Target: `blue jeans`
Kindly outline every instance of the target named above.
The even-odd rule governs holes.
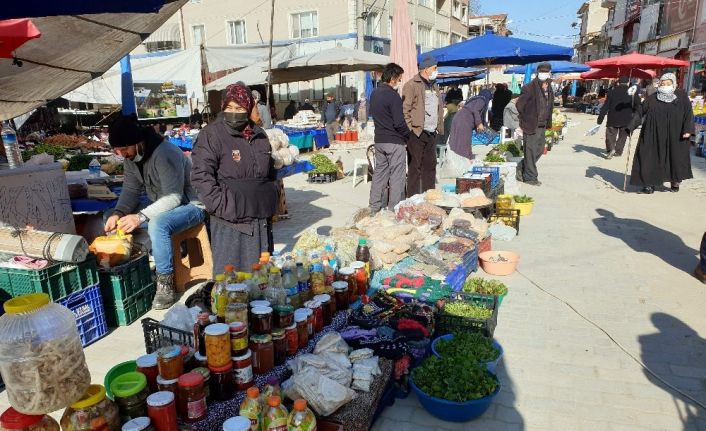
[[[197,225],[205,220],[205,211],[191,204],[187,204],[178,207],[172,210],[161,214],[148,222],[148,233],[150,237],[152,246],[152,253],[158,274],[172,274],[174,269],[173,262],[172,235],[183,231]]]

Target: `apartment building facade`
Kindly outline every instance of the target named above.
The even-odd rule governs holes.
[[[590,0],[583,3],[577,12],[577,15],[580,22],[580,31],[578,43],[575,46],[576,60],[581,63],[588,61],[599,59],[604,57],[607,50],[606,38],[603,32],[603,26],[608,20],[609,12],[609,8],[604,5],[602,0]]]

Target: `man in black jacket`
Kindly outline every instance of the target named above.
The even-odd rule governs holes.
[[[370,113],[374,120],[375,130],[374,143],[375,153],[375,163],[369,203],[371,215],[381,210],[383,205],[385,189],[389,185],[389,197],[387,207],[391,210],[405,197],[406,169],[406,142],[410,133],[404,117],[402,100],[398,92],[399,85],[404,70],[398,65],[393,63],[386,65],[382,74],[382,83],[373,91],[370,101]]]
[[[597,122],[600,126],[607,114],[606,135],[605,139],[606,149],[606,159],[612,159],[614,156],[619,157],[622,155],[628,135],[627,127],[633,119],[634,111],[633,96],[628,95],[628,89],[629,77],[620,77],[616,86],[607,93],[607,97],[600,111]]]
[[[543,153],[545,142],[545,132],[547,128],[551,128],[554,96],[551,86],[551,65],[547,63],[542,63],[537,66],[537,77],[523,87],[516,104],[520,120],[520,127],[523,133],[524,159],[518,166],[516,176],[517,180],[532,185],[538,186],[542,184],[538,179],[537,162]]]

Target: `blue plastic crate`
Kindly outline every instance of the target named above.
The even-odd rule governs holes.
[[[469,275],[477,270],[478,266],[478,247],[476,243],[474,249],[464,254],[460,264],[446,276],[445,281],[453,290],[457,292],[461,290],[465,281]]]
[[[99,284],[77,291],[55,302],[66,307],[75,315],[77,327],[82,344],[84,347],[94,342],[107,334],[108,328]]]
[[[312,132],[314,141],[317,148],[328,148],[330,145],[327,134],[325,129],[317,129]]]
[[[472,169],[472,174],[491,174],[491,188],[495,188],[499,184],[500,178],[500,167],[496,166],[485,167],[481,166],[474,166]]]

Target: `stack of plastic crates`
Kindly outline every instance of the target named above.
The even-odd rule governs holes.
[[[108,324],[112,327],[129,325],[137,320],[149,310],[156,291],[156,287],[153,279],[147,253],[140,253],[125,264],[108,269],[100,269],[99,272],[101,289],[105,303],[105,307]]]
[[[490,181],[491,188],[496,188],[500,181],[500,167],[496,166],[484,167],[486,166],[474,166],[472,169],[472,174],[490,174],[491,178],[491,183]]]

